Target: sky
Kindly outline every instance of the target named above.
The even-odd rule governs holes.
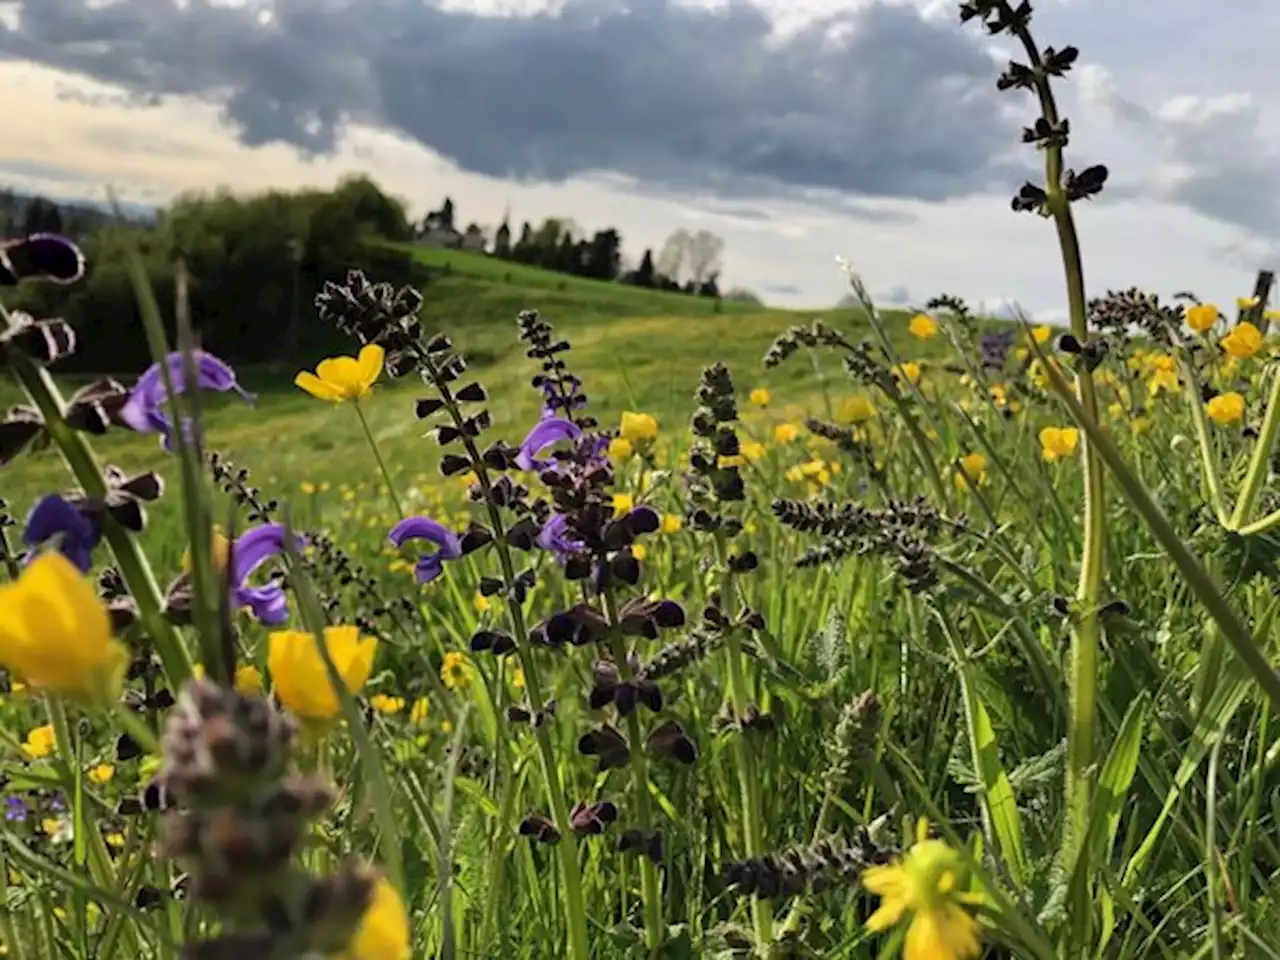
[[[450,195],[460,220],[494,228],[509,208],[513,222],[567,215],[589,230],[618,227],[631,260],[678,228],[711,230],[726,240],[723,288],[743,285],[778,306],[830,307],[847,291],[836,257],[847,259],[883,303],[916,307],[943,291],[992,311],[1017,305],[1048,321],[1065,316],[1060,260],[1052,225],[1008,206],[1024,179],[1042,180],[1041,156],[1019,142],[1037,107],[1026,91],[997,92],[994,81],[1015,50],[959,20],[952,0],[0,0],[0,81],[8,92],[0,183],[64,198],[100,198],[109,187],[128,200],[160,204],[185,191],[226,186],[238,191],[331,184],[346,173],[366,172],[420,216]],[[1041,45],[1079,47],[1077,66],[1058,86],[1061,110],[1071,121],[1070,167],[1106,163],[1112,176],[1101,198],[1076,205],[1090,295],[1133,285],[1167,295],[1186,289],[1222,303],[1251,290],[1255,271],[1280,265],[1280,8],[1275,0],[1037,0],[1032,28]]]

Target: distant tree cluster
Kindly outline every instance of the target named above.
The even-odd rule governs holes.
[[[78,236],[87,259],[87,277],[69,288],[36,282],[19,286],[10,299],[10,307],[41,316],[61,316],[77,329],[82,348],[59,369],[92,372],[136,371],[150,361],[124,259],[126,241],[139,251],[161,306],[173,305],[177,264],[182,262],[189,277],[189,298],[204,347],[233,363],[273,361],[300,362],[337,349],[342,341],[316,319],[310,303],[324,281],[341,279],[351,267],[360,267],[377,280],[423,285],[432,278],[411,256],[367,241],[373,237],[406,242],[414,236],[403,203],[384,194],[371,180],[360,177],[345,180],[332,190],[275,191],[242,198],[225,191],[181,197],[151,223],[118,223],[103,215],[96,229]],[[23,220],[5,230],[8,234],[60,227],[46,206],[35,207],[43,219],[32,219],[29,206]],[[7,210],[0,194],[0,217]]]
[[[484,229],[473,221],[461,232],[455,225],[455,208],[452,199],[446,197],[439,209],[429,212],[415,229],[415,238],[423,243],[467,250],[566,274],[650,288],[716,298],[721,296],[718,283],[723,264],[724,240],[709,231],[677,230],[666,240],[655,259],[652,249],[646,249],[637,267],[624,267],[621,234],[616,228],[601,229],[590,236],[572,218],[550,217],[537,226],[526,220],[517,235],[513,233],[509,216],[505,216],[490,242]]]
[[[107,223],[111,218],[106,211],[82,204],[62,203],[43,196],[22,195],[9,188],[0,188],[0,236],[14,236],[45,232],[56,233],[81,240]]]

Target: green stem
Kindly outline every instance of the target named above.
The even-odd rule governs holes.
[[[627,717],[627,734],[638,830],[647,831],[652,824],[644,735],[641,728],[638,710],[632,710]],[[640,860],[646,945],[651,955],[656,955],[665,938],[660,886],[656,866],[647,856],[642,856]],[[611,590],[604,593],[604,601],[610,625],[610,637],[613,656],[623,682],[630,681],[634,676],[628,657],[625,641],[618,626],[619,620],[616,601]]]
[[[1251,512],[1269,471],[1271,454],[1280,426],[1280,373],[1273,373],[1271,389],[1264,421],[1242,489],[1228,525],[1229,530],[1239,531]]]
[[[1273,668],[1253,637],[1236,615],[1218,585],[1182,540],[1146,489],[1130,470],[1115,444],[1094,418],[1090,418],[1059,371],[1049,368],[1048,374],[1052,387],[1076,421],[1089,437],[1100,458],[1115,478],[1121,490],[1178,569],[1187,585],[1207,610],[1246,667],[1275,706],[1280,707],[1280,675]]]
[[[108,517],[104,522],[104,533],[121,576],[138,606],[140,619],[160,658],[171,688],[177,691],[191,674],[191,661],[178,631],[164,615],[162,593],[146,557],[131,534]],[[27,396],[41,413],[47,431],[72,475],[88,497],[105,499],[108,491],[101,467],[85,437],[67,425],[64,417],[65,403],[56,385],[47,372],[22,354],[12,350],[7,360]],[[0,310],[0,329],[7,327],[7,314]]]
[[[373,435],[365,414],[358,400],[352,403],[366,439],[375,459],[393,505],[402,520],[406,515],[386,464]]]
[[[744,838],[747,858],[759,858],[765,853],[762,809],[753,744],[748,740],[745,731],[739,730],[732,740],[736,764],[738,769],[744,825]],[[726,638],[726,646],[731,701],[736,718],[746,717],[750,703],[740,639],[735,628],[731,628]],[[753,895],[752,911],[758,951],[763,956],[768,956],[774,938],[772,904],[766,899]],[[728,566],[727,547],[721,534],[716,537],[716,558],[724,574],[724,594],[728,595],[733,582]]]
[[[1072,633],[1070,677],[1070,714],[1066,784],[1068,845],[1082,843],[1090,821],[1094,775],[1098,688],[1098,663],[1102,632],[1097,610],[1102,586],[1105,507],[1102,465],[1091,435],[1082,445],[1081,455],[1084,468],[1083,551],[1077,591],[1077,614]],[[1065,167],[1061,142],[1050,142],[1045,148],[1046,202],[1055,222],[1067,288],[1071,332],[1081,345],[1089,341],[1087,305],[1080,245],[1069,201],[1061,186]],[[1021,18],[1013,16],[1010,3],[1001,0],[1000,9],[1014,25],[1013,31],[1022,44],[1035,76],[1035,87],[1043,117],[1052,129],[1060,127],[1059,113],[1038,47]],[[1081,363],[1076,378],[1080,406],[1091,421],[1097,422],[1097,397],[1091,372]],[[1045,372],[1053,375],[1048,362],[1037,348]],[[1067,850],[1069,863],[1074,850]]]
[[[1211,505],[1221,524],[1228,526],[1226,502],[1223,492],[1217,453],[1212,442],[1208,422],[1200,395],[1200,386],[1186,357],[1180,353],[1178,358],[1187,399],[1190,408],[1200,450],[1204,475],[1209,491]]]

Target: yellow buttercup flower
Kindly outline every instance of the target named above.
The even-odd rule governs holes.
[[[608,454],[611,459],[617,461],[625,460],[633,456],[634,450],[631,442],[627,438],[619,436],[611,440],[608,447]]]
[[[1237,306],[1238,310],[1245,311],[1250,310],[1258,306],[1260,300],[1256,297],[1237,297]]]
[[[389,881],[384,878],[377,882],[369,905],[362,916],[358,929],[346,948],[335,960],[408,960],[411,952],[409,918],[401,897]]]
[[[676,533],[681,530],[683,526],[683,518],[676,514],[666,514],[662,516],[661,525],[661,532],[668,534]]]
[[[1198,304],[1187,308],[1185,312],[1187,324],[1193,332],[1202,335],[1211,330],[1218,320],[1219,310],[1217,306],[1212,304]]]
[[[277,631],[268,636],[268,664],[275,693],[285,707],[301,719],[315,721],[333,720],[341,712],[341,702],[332,685],[314,636],[305,631]],[[371,674],[378,643],[375,637],[362,636],[356,626],[331,626],[324,629],[324,644],[347,691],[353,695],[359,692]]]
[[[511,682],[513,687],[517,689],[524,689],[526,684],[523,668],[517,665],[514,669]]]
[[[220,526],[215,525],[211,531],[210,542],[210,551],[215,570],[220,571],[225,570],[230,553],[230,541],[225,535]],[[193,569],[192,557],[189,546],[183,553],[180,562],[181,570],[185,573],[191,573]]]
[[[960,464],[962,475],[956,475],[955,479],[956,485],[961,491],[969,489],[970,483],[974,486],[983,486],[987,479],[987,458],[981,453],[971,453],[960,459]]]
[[[837,418],[841,423],[852,424],[859,424],[868,421],[876,416],[876,410],[870,397],[864,393],[859,393],[844,398],[837,409]]]
[[[253,665],[244,665],[237,668],[234,679],[235,691],[243,696],[252,696],[261,695],[265,689],[265,684],[261,671]]]
[[[469,683],[470,677],[469,667],[464,655],[455,651],[450,651],[445,654],[440,673],[442,681],[448,690],[456,690],[464,687]]]
[[[1148,386],[1150,395],[1155,396],[1164,391],[1177,391],[1179,384],[1176,360],[1170,355],[1157,355],[1151,358],[1150,366],[1151,370]]]
[[[776,442],[783,444],[788,444],[794,442],[799,434],[799,428],[794,424],[786,423],[776,425],[774,432],[774,438]]]
[[[370,697],[369,702],[376,712],[386,715],[393,715],[403,710],[406,701],[402,698],[379,693]]]
[[[0,665],[33,687],[55,694],[84,699],[110,699],[119,689],[129,657],[127,649],[112,637],[108,611],[92,585],[66,557],[57,552],[46,552],[29,564],[15,581],[0,588]]]
[[[425,723],[429,716],[430,710],[430,701],[425,698],[419,698],[415,700],[410,709],[410,720],[413,724],[420,725]]]
[[[114,776],[115,769],[113,765],[104,763],[96,765],[87,771],[88,780],[97,785],[104,785],[112,780]]]
[[[1242,420],[1245,410],[1245,400],[1238,392],[1228,392],[1212,397],[1206,405],[1206,413],[1212,420],[1220,426],[1226,426]]]
[[[473,607],[477,613],[483,613],[488,611],[492,605],[492,601],[487,597],[482,594],[477,592],[473,599]]]
[[[936,322],[926,314],[918,313],[911,320],[908,325],[909,332],[918,339],[927,340],[931,339],[937,335],[939,329]]]
[[[619,435],[633,444],[654,439],[658,432],[658,424],[655,418],[648,414],[626,411],[621,416]]]
[[[1039,438],[1042,445],[1042,457],[1048,462],[1055,462],[1069,457],[1074,454],[1079,442],[1079,432],[1077,428],[1071,427],[1046,427],[1040,431]]]
[[[911,361],[907,361],[893,369],[893,373],[899,378],[913,384],[919,382],[921,375],[921,368],[919,364]]]
[[[612,499],[614,516],[619,517],[633,509],[634,503],[634,499],[632,495],[628,493],[615,493]]]
[[[630,548],[632,554],[635,559],[639,561],[643,561],[647,555],[647,549],[643,544],[637,543],[633,543]]]
[[[862,875],[863,887],[880,898],[880,905],[867,922],[866,927],[875,932],[883,932],[904,921],[908,924],[902,957],[906,960],[971,960],[981,953],[981,941],[978,923],[965,908],[979,899],[963,891],[961,885],[966,873],[964,860],[945,841],[928,838],[926,821],[918,824],[916,842],[902,859],[892,864],[867,868]]]
[[[1220,345],[1233,359],[1247,359],[1257,354],[1263,348],[1263,338],[1261,332],[1251,323],[1246,321],[1239,324],[1228,334],[1221,339]]]
[[[754,388],[749,395],[749,402],[755,406],[763,408],[768,406],[771,401],[771,394],[769,390],[765,388]]]
[[[31,759],[40,759],[50,755],[56,750],[56,739],[54,727],[48,724],[30,730],[23,744],[23,750]]]
[[[295,379],[295,385],[315,397],[335,404],[362,399],[369,394],[375,382],[382,373],[385,356],[383,348],[375,344],[370,344],[363,347],[357,357],[335,357],[321,361],[314,372],[300,372]]]
[[[1040,325],[1032,330],[1032,337],[1037,344],[1045,344],[1051,339],[1053,331],[1051,327],[1047,325]]]

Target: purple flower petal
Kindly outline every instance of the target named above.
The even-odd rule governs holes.
[[[580,541],[572,538],[568,532],[568,518],[562,514],[553,514],[543,526],[536,539],[538,546],[553,553],[562,562],[570,556],[580,552],[584,549],[584,544]]]
[[[135,431],[142,433],[160,433],[166,450],[172,450],[173,426],[166,409],[168,397],[160,364],[153,364],[138,379],[119,415],[122,421]],[[236,392],[245,402],[252,403],[255,398],[239,386],[232,368],[216,357],[203,351],[196,351],[192,354],[196,372],[196,389],[220,392]],[[173,352],[165,360],[175,390],[179,393],[187,392],[181,352]]]
[[[576,441],[581,435],[581,429],[570,421],[556,417],[540,420],[529,433],[521,444],[516,460],[518,467],[523,470],[544,470],[552,465],[552,461],[539,459],[538,455],[544,450],[556,443],[564,441]]]
[[[60,496],[55,494],[47,496],[37,503],[28,516],[22,539],[28,547],[35,547],[57,537],[62,537],[59,546],[60,552],[83,572],[88,572],[92,566],[92,552],[101,539],[101,529],[93,523],[77,508]]]
[[[282,524],[268,523],[250,529],[236,539],[233,549],[233,568],[230,574],[230,587],[236,607],[249,607],[256,618],[264,624],[275,625],[287,620],[287,602],[283,587],[274,581],[261,586],[250,586],[247,582],[257,569],[273,557],[285,554],[285,529]],[[295,534],[294,549],[301,549],[306,543],[306,538]]]
[[[248,607],[255,618],[264,625],[275,626],[286,622],[288,618],[288,605],[284,589],[279,582],[273,581],[260,587],[240,587],[235,589],[234,596],[237,607]]]
[[[461,541],[451,530],[433,519],[423,516],[412,516],[402,520],[391,529],[388,536],[391,543],[398,548],[410,540],[425,540],[436,545],[437,549],[434,553],[420,555],[415,568],[415,576],[419,583],[430,583],[443,573],[444,561],[459,558],[462,554]]]

